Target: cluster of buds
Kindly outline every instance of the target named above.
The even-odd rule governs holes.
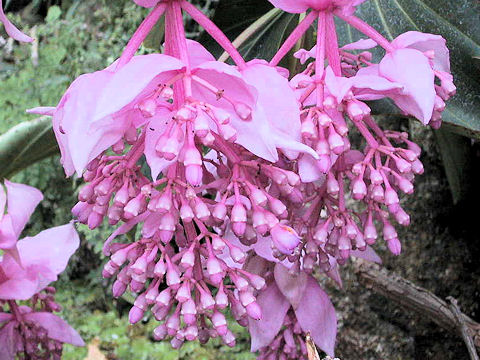
[[[317,269],[341,283],[337,267],[353,255],[378,260],[372,249],[380,226],[389,249],[396,255],[402,250],[393,222],[407,226],[411,220],[400,205],[399,193],[412,194],[414,176],[423,172],[419,148],[403,133],[381,130],[364,101],[390,97],[405,114],[438,128],[445,101],[456,91],[449,70],[448,50],[442,37],[414,32],[403,34],[391,43],[353,14],[362,0],[270,0],[275,6],[297,14],[311,9],[269,63],[263,60],[245,61],[221,31],[187,0],[134,0],[141,6],[153,8],[131,39],[120,59],[102,71],[81,76],[71,85],[57,107],[36,109],[32,112],[53,115],[53,124],[67,176],[76,172],[87,181],[72,212],[78,220],[95,229],[107,218],[110,225],[120,224],[104,245],[104,252],[109,258],[102,275],[113,280],[113,295],[119,297],[127,290],[137,295],[130,313],[130,323],[139,322],[149,310],[160,323],[153,335],[158,340],[169,338],[175,349],[187,341],[221,337],[224,343],[233,347],[236,338],[227,326],[226,315],[229,311],[240,325],[248,327],[261,359],[290,359],[307,357],[302,333],[310,332],[318,347],[332,355],[337,327],[333,306],[312,275]],[[190,15],[231,55],[236,67],[219,62],[198,43],[184,38],[183,11]],[[311,50],[301,50],[295,55],[304,63],[309,61],[304,71],[289,78],[288,71],[277,66],[314,22],[317,21],[317,45]],[[165,41],[163,54],[133,56],[161,15],[165,14]],[[339,48],[333,16],[341,18],[370,38]],[[368,50],[356,55],[350,50],[366,50],[377,45],[385,48],[386,56],[375,64]],[[135,232],[135,238],[127,243],[116,240],[117,236]],[[364,140],[353,142],[350,133],[354,127]]]
[[[305,335],[293,312],[294,311],[289,311],[285,317],[281,331],[276,336],[269,346],[264,347],[259,350],[258,360],[275,360],[279,359],[284,360],[308,360],[307,353],[307,345],[305,339]]]
[[[23,305],[19,305],[14,301],[7,302],[4,306],[8,305],[10,313],[4,313],[2,320],[7,322],[2,330],[8,329],[13,335],[16,341],[14,350],[18,355],[20,359],[33,359],[37,360],[48,359],[61,359],[63,347],[63,342],[49,336],[49,329],[43,322],[47,320],[50,316],[56,316],[51,313],[61,311],[61,307],[54,301],[55,288],[51,287],[47,287],[44,291],[36,294],[30,301],[30,306]],[[0,302],[0,311],[3,311],[3,307]]]

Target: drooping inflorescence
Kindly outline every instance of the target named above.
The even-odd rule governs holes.
[[[119,224],[105,244],[104,252],[109,258],[102,275],[113,280],[113,293],[116,298],[128,290],[137,296],[129,315],[131,324],[140,321],[149,310],[160,323],[153,333],[156,340],[169,339],[175,349],[188,341],[220,337],[229,347],[235,345],[235,335],[228,329],[227,314],[251,331],[253,351],[260,350],[260,359],[295,359],[307,356],[303,335],[309,331],[318,346],[332,356],[337,328],[333,306],[313,275],[323,273],[341,283],[337,265],[354,256],[380,261],[372,249],[380,229],[390,251],[397,256],[402,249],[393,223],[408,226],[410,218],[400,205],[399,193],[412,194],[414,177],[423,172],[419,146],[410,141],[405,133],[381,130],[365,101],[390,97],[403,113],[438,128],[446,100],[455,93],[444,39],[436,35],[408,32],[390,42],[354,15],[355,7],[364,1],[342,0],[270,0],[276,6],[289,12],[309,12],[269,63],[260,59],[246,62],[217,26],[186,0],[134,2],[153,9],[135,33],[119,59],[104,70],[80,76],[67,91],[56,108],[35,109],[31,112],[51,115],[67,176],[76,173],[86,181],[72,214],[93,229],[107,219],[111,226]],[[230,54],[236,66],[219,62],[200,44],[185,38],[182,13],[188,13]],[[294,75],[277,65],[315,22],[317,39],[315,48],[295,53],[306,68]],[[165,41],[162,54],[133,55],[163,13],[165,17]],[[361,31],[369,38],[339,47],[334,21],[335,15]],[[385,56],[376,64],[367,50],[378,45],[385,49]],[[353,150],[351,130],[356,130],[363,139]],[[117,236],[134,232],[134,241],[117,241]]]

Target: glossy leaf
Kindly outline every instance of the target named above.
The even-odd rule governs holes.
[[[452,70],[457,88],[457,95],[450,100],[443,115],[445,128],[466,136],[480,138],[480,72],[472,58],[480,56],[480,33],[478,29],[478,21],[480,14],[480,3],[475,0],[458,0],[454,1],[446,0],[371,0],[362,4],[358,10],[357,15],[374,27],[389,39],[393,39],[401,33],[410,30],[439,34],[446,38],[450,51]],[[339,33],[339,40],[342,45],[364,38],[360,33],[339,21],[338,25]],[[383,103],[376,111],[384,112],[399,112],[394,106]]]
[[[9,177],[21,170],[42,159],[58,153],[58,148],[52,128],[50,117],[42,117],[37,119],[21,123],[0,136],[0,178]]]

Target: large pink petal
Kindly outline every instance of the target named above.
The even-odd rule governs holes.
[[[32,42],[33,40],[32,38],[23,33],[14,26],[9,20],[6,16],[3,10],[2,0],[0,0],[0,22],[4,24],[5,29],[8,35],[14,39],[21,42]]]
[[[399,83],[404,86],[404,95],[395,95],[391,97],[399,108],[406,113],[416,117],[425,124],[428,124],[432,116],[435,100],[434,73],[431,67],[428,59],[422,52],[412,49],[400,49],[386,55],[379,64],[379,73],[391,81]]]
[[[43,231],[33,237],[28,237],[23,239],[18,242],[18,247],[23,266],[27,268],[32,265],[41,265],[48,269],[53,273],[57,275],[64,271],[70,258],[80,245],[80,239],[72,222],[65,225],[52,228]]]
[[[111,75],[109,81],[102,86],[102,90],[96,103],[92,121],[100,120],[107,116],[115,113],[129,104],[140,95],[146,95],[153,92],[160,83],[164,82],[174,76],[176,72],[181,70],[184,66],[181,61],[170,56],[159,54],[151,54],[149,55],[142,55],[133,57],[130,61],[119,70]]]
[[[307,284],[308,277],[305,272],[300,272],[297,274],[291,274],[289,269],[280,264],[276,264],[274,270],[274,274],[275,280],[279,289],[282,293],[289,301],[295,310],[297,308],[305,293]]]
[[[434,52],[434,57],[433,61],[435,70],[450,72],[450,60],[449,51],[446,45],[446,41],[442,36],[414,31],[409,31],[402,34],[392,41],[392,45],[399,49],[404,48],[410,48],[418,50],[422,52],[433,50]]]
[[[12,219],[10,215],[6,214],[0,222],[0,249],[13,249],[18,239],[18,237],[14,229]]]
[[[262,139],[269,148],[275,148],[270,150],[276,154],[276,148],[279,148],[287,152],[287,156],[294,158],[298,152],[307,152],[316,157],[317,155],[311,148],[301,143],[300,105],[293,90],[285,77],[281,76],[276,69],[262,63],[249,63],[249,65],[241,72],[246,81],[257,89],[258,93],[258,99],[257,106],[262,108],[267,123],[256,131],[257,137]],[[294,152],[291,156],[288,152]],[[273,141],[273,145],[269,144]]]
[[[334,356],[334,350],[337,328],[337,322],[335,310],[327,294],[322,290],[317,281],[312,276],[308,276],[306,290],[302,299],[299,305],[295,311],[296,316],[304,332],[309,332],[317,346],[330,356]]]
[[[19,236],[39,202],[43,199],[42,193],[36,188],[22,184],[15,183],[5,180],[5,185],[7,189],[7,195],[8,213],[11,217],[14,230],[17,237]]]
[[[257,296],[256,300],[262,311],[262,318],[259,320],[254,320],[249,317],[249,330],[251,337],[251,351],[254,352],[270,344],[281,329],[287,312],[290,307],[290,303],[288,301],[282,294],[275,283],[273,282]]]
[[[78,333],[67,323],[62,319],[55,315],[51,313],[45,312],[33,312],[28,314],[24,315],[25,319],[36,323],[47,330],[49,338],[65,343],[71,344],[77,346],[85,346],[84,342]]]
[[[4,282],[0,283],[0,299],[5,300],[27,300],[37,293],[39,288],[37,279],[21,278],[17,278],[15,279],[10,279]]]
[[[204,63],[214,61],[216,60],[214,56],[202,45],[198,42],[193,40],[187,39],[187,47],[191,68],[195,68],[199,66]]]
[[[15,326],[18,324],[12,320],[11,322],[7,323],[4,327],[0,329],[0,360],[14,360],[16,352],[16,345]],[[1,1],[0,3],[0,9],[1,7]]]

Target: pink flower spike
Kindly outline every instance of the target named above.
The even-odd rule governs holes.
[[[11,23],[5,14],[3,10],[2,0],[0,0],[0,22],[3,23],[6,31],[9,36],[14,39],[21,42],[33,42],[33,39],[20,31]]]

